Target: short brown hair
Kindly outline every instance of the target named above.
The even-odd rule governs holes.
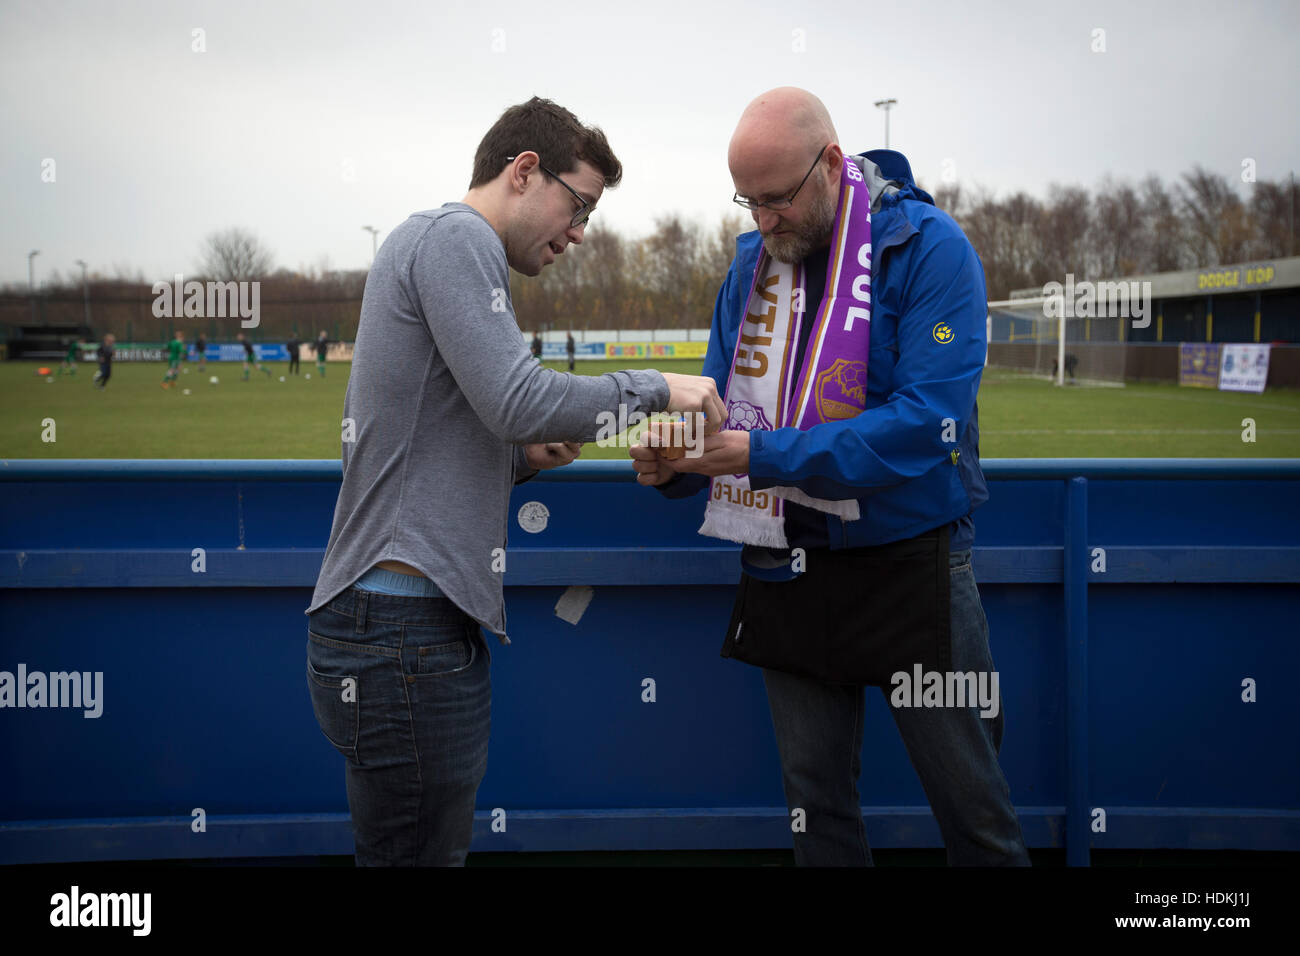
[[[586,127],[569,111],[550,100],[534,96],[528,102],[508,108],[485,135],[476,151],[470,189],[486,184],[498,176],[507,163],[506,158],[530,150],[538,154],[541,164],[559,173],[572,172],[580,161],[588,162],[602,174],[606,188],[618,186],[622,176],[622,166],[610,147],[604,133],[597,127]]]

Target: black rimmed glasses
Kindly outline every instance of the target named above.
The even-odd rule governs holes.
[[[741,196],[738,192],[734,194],[733,201],[739,205],[752,211],[762,208],[767,208],[773,210],[783,210],[789,208],[800,190],[816,167],[826,149],[831,144],[826,144],[821,150],[796,189],[788,197],[760,202]]]
[[[581,206],[574,214],[570,222],[570,229],[586,225],[594,209],[591,205],[558,175],[539,163],[539,168],[545,173],[557,181],[577,199]],[[506,161],[511,163],[517,156],[507,156]]]

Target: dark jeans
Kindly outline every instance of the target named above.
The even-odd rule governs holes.
[[[299,356],[291,351],[289,358],[289,373],[293,374],[297,374],[299,370],[299,365],[300,361]]]
[[[831,684],[764,668],[764,676],[781,761],[787,809],[803,808],[804,830],[792,833],[796,863],[801,866],[872,866],[857,789],[864,718],[864,685]],[[1006,781],[997,759],[1005,723],[1000,699],[995,717],[980,717],[980,707],[890,707],[893,717],[940,828],[950,865],[1031,865]],[[952,670],[993,672],[986,621],[967,550],[950,554]],[[893,687],[881,687],[888,704]]]
[[[385,595],[351,587],[308,616],[307,681],[316,718],[325,736],[345,758],[345,778],[358,866],[463,866],[471,839],[476,792],[486,770],[490,725],[490,653],[478,625],[447,598]]]
[[[95,378],[101,387],[105,385],[111,376],[111,363],[105,363],[101,362],[99,365],[99,373]]]

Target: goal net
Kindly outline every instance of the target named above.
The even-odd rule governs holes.
[[[1040,297],[988,302],[988,367],[1003,369],[1052,380],[1057,384],[1124,386],[1126,367],[1125,317],[1064,316],[1060,298]]]

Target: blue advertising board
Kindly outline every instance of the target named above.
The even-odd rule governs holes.
[[[208,343],[205,353],[206,361],[243,361],[245,353],[242,344],[236,343]],[[254,355],[260,361],[278,361],[287,362],[289,358],[287,347],[283,344],[265,344],[253,343]],[[188,344],[187,361],[197,361],[198,357],[193,344]]]
[[[575,344],[575,359],[605,359],[605,342],[585,342]],[[542,360],[565,360],[567,356],[566,343],[562,342],[543,342]]]

